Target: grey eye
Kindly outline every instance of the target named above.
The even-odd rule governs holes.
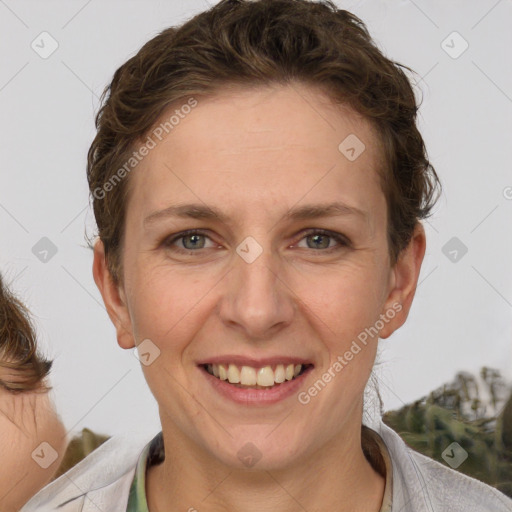
[[[183,245],[185,249],[191,250],[204,248],[204,235],[198,234],[191,234],[180,237],[179,241],[180,240],[182,240]],[[186,242],[187,240],[191,242],[189,246],[187,246]],[[201,238],[203,238],[202,243],[201,242]]]

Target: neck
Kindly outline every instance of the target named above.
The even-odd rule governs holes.
[[[234,469],[221,463],[203,450],[194,448],[178,429],[163,429],[166,458],[160,465],[149,467],[146,477],[146,490],[148,505],[151,512],[189,511],[218,512],[229,510],[243,510],[247,512],[259,512],[279,510],[283,512],[295,512],[299,510],[335,510],[339,512],[379,512],[384,494],[385,478],[374,469],[365,457],[361,445],[361,424],[352,435],[334,438],[313,453],[296,460],[284,469],[266,471]]]

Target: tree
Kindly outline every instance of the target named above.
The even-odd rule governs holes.
[[[443,453],[451,443],[456,442],[468,453],[467,459],[454,469],[493,486],[512,498],[512,388],[507,386],[498,370],[483,367],[480,373],[480,379],[467,372],[458,372],[451,383],[447,383],[411,404],[404,406],[400,410],[386,412],[383,416],[384,422],[396,431],[411,448],[446,465]]]

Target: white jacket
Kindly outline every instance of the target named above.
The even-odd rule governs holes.
[[[396,432],[380,421],[377,427],[373,426],[385,443],[391,458],[393,469],[392,491],[393,499],[392,512],[512,512],[512,500],[494,488],[443,465],[409,448]],[[79,463],[39,492],[19,512],[126,512],[129,492],[139,457],[147,443],[151,442],[152,436],[135,432],[112,437]]]

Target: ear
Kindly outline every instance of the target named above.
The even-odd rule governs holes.
[[[108,314],[115,327],[119,346],[125,349],[135,348],[135,343],[130,316],[123,285],[116,285],[108,269],[103,243],[99,238],[94,247],[93,276],[96,284],[101,294]]]
[[[390,319],[380,331],[379,337],[384,339],[389,337],[392,333],[404,324],[408,316],[415,293],[420,271],[426,248],[426,238],[424,229],[422,224],[418,222],[413,233],[411,240],[406,248],[402,251],[396,264],[391,270],[390,279],[390,290],[382,312],[386,317]],[[391,319],[390,311],[397,312]]]

